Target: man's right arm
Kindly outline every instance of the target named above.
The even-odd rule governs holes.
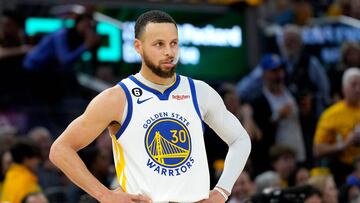
[[[327,111],[325,111],[321,116],[317,124],[313,142],[313,152],[315,157],[319,158],[333,154],[334,154],[339,152],[343,150],[339,148],[337,143],[336,140],[336,135],[333,129],[333,125],[331,117]]]
[[[326,143],[315,143],[313,149],[315,157],[321,158],[320,157],[332,155],[332,154],[336,154],[342,152],[350,146],[355,144],[359,142],[359,135],[351,131],[345,140],[341,142],[337,142],[332,144]]]
[[[334,126],[335,126],[334,122],[336,122],[335,115],[330,114],[329,111],[325,111],[319,120],[315,133],[313,143],[314,143],[313,148],[314,156],[318,158],[335,154],[340,153],[347,149],[350,146],[356,144],[359,140],[360,135],[354,132],[349,132],[349,134],[345,136],[337,133],[337,131]]]
[[[113,121],[120,121],[123,113],[124,106],[126,101],[126,97],[122,89],[118,86],[108,89],[101,93],[91,101],[84,113],[72,122],[53,144],[50,151],[50,160],[65,173],[68,178],[77,185],[100,202],[108,203],[113,202],[146,201],[150,200],[140,195],[130,195],[119,191],[111,191],[102,184],[92,175],[78,155],[77,152],[91,143],[96,137],[100,135],[103,130]]]

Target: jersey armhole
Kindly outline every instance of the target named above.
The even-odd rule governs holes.
[[[121,126],[119,130],[116,134],[116,138],[119,139],[122,134],[125,130],[129,123],[131,119],[132,115],[133,108],[131,95],[128,89],[124,83],[122,82],[121,82],[117,84],[124,90],[126,97],[126,101],[127,101],[125,105],[124,106],[124,110],[123,115],[121,122]],[[123,116],[125,115],[126,113],[126,116]]]
[[[201,114],[198,103],[196,92],[194,81],[190,78],[188,77],[189,84],[191,92],[193,104],[199,118],[201,122],[202,126],[203,133],[205,130],[204,122],[203,122]]]

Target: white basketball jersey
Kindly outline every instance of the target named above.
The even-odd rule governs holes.
[[[117,177],[120,184],[123,190],[131,194],[142,194],[148,196],[155,202],[193,202],[208,198],[210,188],[208,167],[203,135],[204,129],[196,96],[195,88],[193,80],[183,76],[177,75],[175,83],[162,93],[143,84],[133,76],[123,80],[119,84],[126,94],[128,105],[128,109],[126,117],[120,129],[116,135],[113,135],[113,148]]]

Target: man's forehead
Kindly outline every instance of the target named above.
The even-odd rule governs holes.
[[[354,83],[357,82],[355,83],[359,83],[360,81],[360,75],[354,75],[354,76],[349,78],[350,81]]]
[[[148,36],[152,36],[158,38],[166,38],[171,36],[176,37],[177,37],[178,34],[177,29],[175,25],[171,23],[148,23],[145,27],[143,35]]]
[[[150,22],[146,24],[145,29],[150,28],[148,27],[154,28],[161,27],[170,26],[174,26],[172,27],[176,28],[175,24],[168,22],[163,22],[159,23],[155,22]]]

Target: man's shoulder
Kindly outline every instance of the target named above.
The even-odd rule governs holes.
[[[122,87],[118,84],[117,84],[113,86],[104,90],[101,94],[105,94],[107,96],[117,97],[123,95],[124,91]]]
[[[341,101],[337,102],[333,104],[324,111],[322,117],[327,117],[325,118],[333,117],[337,117],[338,115],[343,113],[346,109],[346,105],[344,101]]]
[[[94,99],[100,100],[102,102],[109,104],[117,104],[121,101],[125,99],[125,94],[123,89],[119,85],[115,85],[115,86],[108,88],[103,91],[97,95]]]

